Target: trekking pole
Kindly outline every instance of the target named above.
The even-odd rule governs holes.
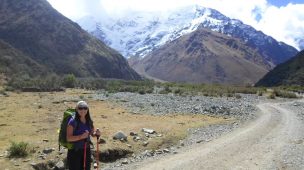
[[[96,169],[98,170],[99,166],[99,142],[98,144],[99,140],[99,137],[101,136],[97,135],[96,134],[97,139],[96,146],[97,144],[96,157]],[[97,128],[96,131],[96,133],[99,132],[99,128]]]
[[[87,145],[86,147],[87,143],[87,139],[85,139],[84,146],[84,156],[83,160],[84,158],[83,163],[84,161],[83,166],[84,168],[82,169],[86,170],[86,151],[87,147],[86,149]]]

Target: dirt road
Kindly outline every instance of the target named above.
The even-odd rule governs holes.
[[[157,160],[145,162],[136,168],[141,169],[161,170],[166,169],[200,169],[218,169],[223,170],[254,169],[293,169],[297,170],[304,169],[304,162],[303,158],[304,153],[303,136],[303,120],[300,119],[295,112],[290,109],[286,103],[282,104],[278,103],[266,103],[258,105],[260,112],[259,118],[247,125],[229,134],[223,136],[213,141],[203,144],[194,146],[186,151]]]

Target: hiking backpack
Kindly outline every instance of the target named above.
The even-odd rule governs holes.
[[[63,113],[63,117],[59,131],[59,152],[60,150],[60,146],[63,146],[68,149],[73,149],[74,145],[72,142],[68,142],[67,139],[67,127],[68,123],[71,118],[75,118],[76,110],[74,109],[68,108],[70,109],[68,109]],[[77,128],[77,125],[76,126]]]

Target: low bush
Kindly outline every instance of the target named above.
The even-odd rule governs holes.
[[[263,96],[263,92],[261,91],[257,91],[257,95],[259,96]]]
[[[269,99],[275,99],[276,97],[275,93],[274,92],[270,92],[268,96],[266,97]]]
[[[20,143],[15,142],[11,142],[11,145],[8,150],[9,154],[9,158],[19,158],[26,157],[30,154],[29,153],[28,143],[24,142],[18,142]]]
[[[279,97],[286,98],[297,98],[297,95],[295,93],[281,90],[274,90],[274,94]]]

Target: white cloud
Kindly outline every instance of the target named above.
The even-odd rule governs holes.
[[[289,44],[298,47],[297,43],[295,39],[299,38],[303,39],[304,31],[304,4],[288,4],[287,6],[279,8],[271,5],[265,0],[243,1],[245,0],[89,0],[48,0],[54,7],[66,16],[74,20],[76,20],[86,15],[101,16],[108,14],[112,16],[128,14],[131,11],[160,11],[159,14],[171,10],[185,6],[196,4],[215,9],[227,16],[231,18],[239,19],[245,23],[252,26],[257,29],[262,31],[278,40]]]
[[[298,47],[298,45],[296,41],[297,37],[303,39],[304,37],[304,4],[300,5],[289,4],[288,6],[278,8],[273,6],[269,7],[265,12],[263,15],[263,17],[260,21],[256,26],[259,29],[263,31],[263,32],[276,38],[277,40],[282,41],[296,47]]]
[[[76,19],[85,15],[86,15],[84,8],[85,0],[48,0],[49,3],[57,10],[64,15],[72,19]]]
[[[266,0],[245,1],[243,0],[200,0],[200,5],[216,9],[228,17],[238,19],[242,21],[246,24],[253,26],[255,29],[260,30],[266,34],[271,36],[277,40],[282,41],[299,49],[299,45],[297,41],[300,39],[304,39],[304,4],[294,4],[290,3],[284,7],[278,7],[268,4]]]
[[[188,1],[186,0],[101,0],[103,5],[107,7],[106,10],[109,12],[114,12],[127,10],[146,11],[161,11],[168,10],[172,9],[191,4],[191,1],[189,4],[189,0]]]
[[[73,20],[76,20],[83,17],[87,15],[103,15],[105,10],[104,10],[100,0],[89,0],[91,1],[85,0],[48,0],[49,3],[56,9],[61,13],[69,18]]]
[[[267,6],[267,4],[266,0],[245,1],[243,0],[199,0],[199,4],[206,7],[213,8],[219,11],[225,15],[231,18],[239,19],[246,23],[247,24],[253,25],[257,23],[256,18],[256,16],[264,11]]]

